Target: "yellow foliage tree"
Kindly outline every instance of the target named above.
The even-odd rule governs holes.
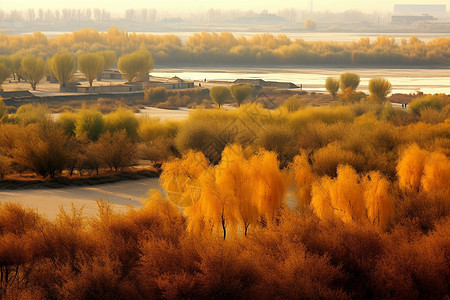
[[[286,193],[286,176],[280,171],[276,153],[262,150],[249,160],[250,168],[252,169],[254,184],[253,192],[255,199],[255,203],[259,210],[261,215],[264,215],[267,219],[269,221],[273,220],[277,211],[283,203]]]
[[[420,149],[417,144],[413,144],[404,151],[402,155],[400,160],[397,165],[397,172],[399,183],[400,188],[404,190],[411,191],[418,191],[420,187],[422,174],[424,169],[426,159],[428,154],[427,151]]]
[[[243,101],[249,97],[252,93],[254,88],[250,85],[246,84],[235,84],[230,87],[230,90],[231,94],[236,101],[239,107],[242,103],[243,103]]]
[[[179,206],[186,207],[191,206],[199,200],[201,193],[201,188],[199,179],[202,174],[208,170],[208,162],[203,153],[199,152],[190,151],[180,159],[175,159],[171,161],[167,162],[163,165],[163,171],[160,177],[160,182],[167,194],[168,199],[175,204]]]
[[[423,189],[427,192],[443,198],[443,199],[447,199],[450,205],[450,159],[445,155],[438,152],[434,152],[430,154],[426,160],[421,181]]]
[[[318,216],[322,219],[332,219],[334,215],[345,223],[356,222],[361,223],[366,217],[366,212],[364,204],[363,190],[359,183],[359,176],[354,169],[346,165],[342,165],[338,167],[337,176],[334,180],[329,177],[323,177],[320,181],[313,184],[311,205]]]
[[[367,212],[367,217],[371,223],[379,226],[385,230],[388,226],[390,221],[393,217],[394,213],[394,202],[389,192],[389,181],[378,171],[376,172],[371,172],[365,177],[363,182],[364,194],[364,201]]]
[[[311,193],[312,185],[316,178],[308,161],[308,156],[304,153],[295,157],[293,162],[290,167],[290,170],[298,190],[296,195],[297,201],[297,207],[303,208],[309,205],[311,201]]]
[[[35,57],[31,55],[26,55],[21,61],[21,76],[30,83],[33,90],[36,90],[37,83],[41,80],[44,75],[45,71],[45,63],[42,57]]]
[[[222,154],[222,159],[220,163],[216,168],[217,183],[220,188],[227,199],[232,203],[234,210],[233,218],[238,219],[237,222],[241,223],[244,231],[244,235],[247,235],[249,226],[257,223],[260,214],[253,197],[253,178],[250,166],[248,161],[245,157],[242,147],[237,145],[233,145],[225,148]]]
[[[387,80],[383,78],[374,78],[369,81],[369,86],[368,86],[370,94],[370,98],[375,101],[379,102],[383,102],[386,101],[387,97],[391,92],[392,91],[392,87],[391,83]]]
[[[262,151],[248,159],[240,146],[234,145],[225,148],[222,155],[222,159],[216,167],[210,166],[203,154],[191,151],[180,159],[176,159],[163,165],[164,170],[160,178],[161,184],[166,191],[170,201],[185,208],[185,212],[188,217],[188,229],[193,232],[201,233],[207,230],[212,231],[217,228],[221,228],[225,240],[228,227],[235,233],[240,223],[246,235],[249,226],[256,223],[262,215],[270,223],[283,202],[286,191],[285,175],[279,169],[279,163],[274,152]]]
[[[105,64],[105,60],[103,56],[99,54],[91,53],[87,53],[78,55],[78,67],[80,71],[84,74],[88,81],[91,87],[94,79],[104,70]]]
[[[52,72],[61,85],[59,86],[65,87],[67,83],[71,81],[76,70],[76,63],[74,58],[68,51],[63,53],[58,53],[53,56],[50,62],[50,68]]]
[[[144,79],[153,68],[154,64],[153,59],[151,53],[145,50],[141,50],[128,54],[124,55],[118,59],[118,67],[124,78],[129,82]]]

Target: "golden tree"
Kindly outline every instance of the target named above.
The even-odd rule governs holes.
[[[316,178],[308,161],[308,156],[304,153],[295,157],[293,162],[290,166],[290,170],[298,190],[296,195],[298,207],[305,207],[309,205],[311,201],[311,193],[312,185]]]
[[[344,91],[348,88],[350,88],[354,91],[356,90],[360,83],[360,76],[354,73],[348,72],[341,74],[340,79],[339,81],[341,90]]]
[[[94,79],[96,79],[99,74],[103,72],[105,64],[105,60],[103,56],[99,54],[91,53],[87,53],[78,55],[78,67],[80,71],[84,74],[88,81],[91,87]]]
[[[179,158],[164,163],[162,167],[163,171],[160,177],[160,183],[166,192],[169,200],[178,206],[187,207],[192,205],[197,202],[201,194],[201,189],[199,179],[202,174],[208,170],[208,162],[202,152],[189,151],[188,153]]]
[[[248,161],[245,157],[242,147],[238,145],[232,145],[225,148],[222,154],[222,159],[219,165],[217,165],[216,170],[217,185],[223,193],[233,210],[232,218],[237,220],[242,226],[246,237],[249,226],[257,223],[260,214],[253,195],[253,186],[254,184],[252,171]]]
[[[29,82],[33,90],[36,90],[37,85],[44,75],[45,69],[45,63],[42,57],[35,57],[31,55],[26,55],[21,61],[21,74],[25,80]]]
[[[329,94],[332,96],[333,100],[336,100],[337,98],[337,93],[339,89],[340,83],[338,79],[333,79],[335,78],[328,77],[325,82],[325,87]]]
[[[390,182],[378,171],[369,173],[364,179],[363,183],[364,193],[364,201],[367,212],[368,221],[386,230],[394,214],[394,201],[389,191]]]
[[[437,196],[447,200],[450,205],[450,160],[447,156],[442,153],[436,152],[432,152],[427,158],[424,166],[423,175],[421,179],[421,183],[424,190],[429,193]]]
[[[252,171],[252,176],[254,181],[253,186],[253,191],[255,199],[255,203],[259,210],[260,214],[265,216],[269,222],[273,220],[278,209],[282,206],[286,193],[286,176],[280,171],[276,153],[262,150],[249,160],[250,167]]]
[[[400,188],[409,191],[418,191],[420,187],[421,183],[421,179],[423,172],[428,153],[424,150],[420,149],[417,144],[413,144],[406,149],[401,156],[401,158],[396,167],[399,183]]]
[[[106,50],[104,51],[100,51],[95,54],[97,54],[101,55],[104,59],[104,70],[106,70],[110,69],[116,64],[117,60],[117,55],[115,51],[111,50]]]
[[[230,87],[231,94],[236,101],[239,107],[248,97],[250,97],[253,91],[253,87],[247,84],[235,84]]]
[[[369,86],[368,86],[370,94],[370,98],[374,100],[375,101],[382,102],[386,101],[387,97],[391,92],[392,91],[392,87],[391,83],[387,80],[383,78],[374,78],[369,81]]]
[[[124,78],[129,82],[145,79],[153,68],[154,64],[153,59],[151,53],[145,50],[140,50],[135,52],[121,56],[118,61],[118,67]]]
[[[333,218],[335,216],[346,223],[353,222],[361,223],[366,217],[366,212],[365,208],[362,188],[359,183],[359,176],[354,169],[346,165],[342,165],[338,167],[337,176],[334,180],[329,177],[324,177],[319,181],[313,184],[311,205],[318,216],[322,219],[328,220]]]
[[[74,58],[71,54],[67,52],[58,53],[53,56],[50,61],[50,68],[52,72],[56,78],[59,82],[61,87],[65,87],[73,78],[74,74],[76,70],[76,63]]]
[[[217,104],[219,108],[223,105],[225,101],[229,96],[230,94],[228,88],[223,86],[217,86],[210,89],[210,96],[213,101]]]

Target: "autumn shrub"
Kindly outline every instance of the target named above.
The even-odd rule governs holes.
[[[165,102],[167,99],[167,90],[163,87],[155,87],[153,88],[149,88],[144,91],[144,99],[146,102],[153,103],[158,103]]]
[[[65,135],[64,131],[56,126],[54,123],[47,123],[45,124],[32,124],[27,127],[24,135],[20,137],[15,145],[17,145],[13,152],[13,158],[16,163],[33,171],[45,178],[49,175],[52,179],[57,173],[61,173],[65,168],[70,158],[76,150],[73,146],[69,137]]]
[[[77,116],[76,114],[71,112],[65,111],[59,115],[58,121],[60,125],[64,131],[68,136],[75,136],[76,122]]]
[[[422,110],[426,108],[432,108],[439,111],[445,106],[449,104],[450,102],[448,96],[441,94],[439,95],[428,95],[414,99],[408,106],[413,113],[417,115],[420,115]]]
[[[4,154],[9,157],[12,157],[12,154],[16,147],[18,139],[25,134],[25,130],[22,126],[14,124],[0,124],[0,151]]]
[[[185,153],[190,150],[195,150],[200,151],[205,154],[209,161],[215,164],[220,161],[222,150],[229,144],[233,143],[237,136],[235,121],[231,119],[227,120],[229,118],[216,118],[218,119],[202,120],[189,120],[181,126],[176,136],[175,141],[178,151]]]
[[[300,129],[310,123],[315,122],[322,122],[328,124],[340,122],[352,122],[354,118],[354,113],[347,107],[339,106],[341,107],[328,107],[324,108],[308,107],[302,110],[300,110],[290,115],[289,122],[296,132],[300,132]]]
[[[47,105],[43,104],[26,104],[19,107],[17,111],[13,117],[16,122],[23,125],[27,125],[32,123],[45,122],[49,117],[49,111]]]
[[[430,124],[437,124],[442,123],[447,119],[450,117],[450,105],[446,105],[444,109],[440,110],[440,111],[432,107],[427,107],[420,110],[420,121]]]
[[[305,104],[304,101],[300,98],[296,96],[294,96],[289,98],[284,101],[282,106],[280,107],[285,109],[290,113],[295,112],[302,108],[304,108]]]
[[[127,134],[125,130],[103,133],[96,142],[89,145],[89,147],[92,147],[92,151],[98,153],[98,156],[100,163],[111,170],[118,171],[119,169],[123,169],[132,165],[136,159],[137,147],[135,143]]]
[[[393,233],[391,238],[387,241],[385,253],[377,263],[373,269],[371,284],[375,296],[381,298],[389,297],[428,298],[439,298],[444,294],[448,294],[449,290],[448,283],[449,275],[449,268],[444,258],[448,253],[449,227],[448,218],[427,235],[412,235],[404,227],[400,227]]]
[[[363,156],[352,151],[343,149],[338,143],[331,143],[326,146],[315,151],[312,157],[313,163],[313,169],[317,174],[322,175],[326,175],[334,177],[337,175],[337,167],[342,164],[350,165],[358,171],[362,171],[364,168],[365,160]]]
[[[370,112],[374,112],[377,116],[380,116],[383,111],[384,105],[381,103],[365,100],[361,100],[361,101],[354,103],[353,103],[348,106],[354,113],[356,117],[357,117]]]
[[[307,151],[314,150],[321,148],[333,142],[341,140],[345,138],[352,130],[351,124],[340,122],[329,124],[321,122],[313,122],[308,124],[299,132],[298,141],[299,147]]]
[[[75,133],[77,138],[86,138],[93,141],[97,140],[104,129],[104,120],[103,115],[99,112],[95,110],[91,109],[84,108],[78,112],[75,124]]]
[[[262,147],[267,150],[277,153],[279,159],[283,167],[287,166],[288,163],[292,161],[295,155],[298,154],[298,149],[297,138],[292,129],[287,126],[276,124],[271,124],[261,128],[261,129],[258,133],[255,141],[257,145]]]
[[[12,162],[10,158],[2,155],[1,157],[0,155],[0,179],[4,179],[5,175],[7,175],[10,170],[11,162]]]
[[[177,156],[179,153],[176,147],[175,143],[174,138],[166,137],[163,136],[154,138],[150,141],[146,142],[140,144],[138,150],[138,157],[149,160],[155,162],[163,162],[168,160],[173,157]]]
[[[137,133],[139,122],[137,118],[133,112],[126,108],[120,107],[115,111],[110,113],[104,117],[105,121],[104,126],[105,130],[109,130],[110,132],[114,132],[124,130],[129,137],[133,139],[137,139]]]
[[[180,125],[178,122],[172,121],[160,121],[159,119],[145,118],[140,120],[138,131],[139,136],[142,141],[149,142],[159,138],[173,138],[175,137]]]

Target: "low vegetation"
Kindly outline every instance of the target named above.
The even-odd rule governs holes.
[[[313,96],[266,90],[267,94],[280,96],[275,100],[282,105],[276,109],[267,109],[251,97],[253,90],[245,86],[231,87],[232,100],[226,87],[212,89],[210,96],[220,108],[227,101],[236,101],[237,110],[197,109],[184,121],[177,122],[138,117],[130,110],[110,100],[102,99],[94,106],[82,105],[79,110],[63,112],[57,119],[52,119],[47,105],[26,104],[9,115],[1,102],[2,118],[0,125],[0,179],[6,180],[13,175],[32,173],[43,178],[96,176],[102,171],[119,172],[133,166],[140,158],[161,166],[160,182],[165,194],[151,190],[142,210],[130,208],[124,213],[115,213],[108,202],[98,202],[98,216],[85,218],[81,209],[75,207],[69,212],[62,210],[55,220],[49,220],[32,210],[16,204],[0,203],[0,299],[68,299],[240,298],[261,299],[284,298],[364,299],[379,298],[444,298],[449,294],[450,170],[450,97],[445,95],[427,95],[415,98],[407,110],[393,107],[385,100],[391,88],[386,79],[371,80],[370,96],[357,91],[359,76],[348,73],[325,84],[334,100],[329,106],[315,107],[309,105]],[[144,104],[179,106],[198,106],[205,95],[201,89],[171,92],[161,88],[149,88],[145,94]]]

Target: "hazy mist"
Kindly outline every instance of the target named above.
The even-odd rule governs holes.
[[[7,10],[17,9],[22,10],[30,8],[56,9],[69,8],[106,8],[114,13],[121,13],[124,9],[153,8],[160,10],[187,12],[186,10],[198,11],[205,10],[212,8],[221,9],[239,9],[260,11],[264,9],[274,12],[280,9],[288,8],[303,9],[311,9],[311,1],[307,0],[251,1],[227,0],[229,1],[209,0],[197,0],[185,1],[177,0],[155,1],[147,1],[141,0],[130,2],[115,0],[99,0],[94,2],[86,0],[72,1],[63,1],[45,0],[41,1],[27,0],[18,2],[12,1],[2,1],[2,9]],[[354,9],[367,12],[374,11],[378,11],[389,12],[393,11],[394,4],[443,4],[450,5],[450,1],[435,0],[431,2],[423,0],[396,0],[363,1],[343,0],[339,1],[329,0],[315,0],[313,3],[313,10],[320,10],[341,11]]]

